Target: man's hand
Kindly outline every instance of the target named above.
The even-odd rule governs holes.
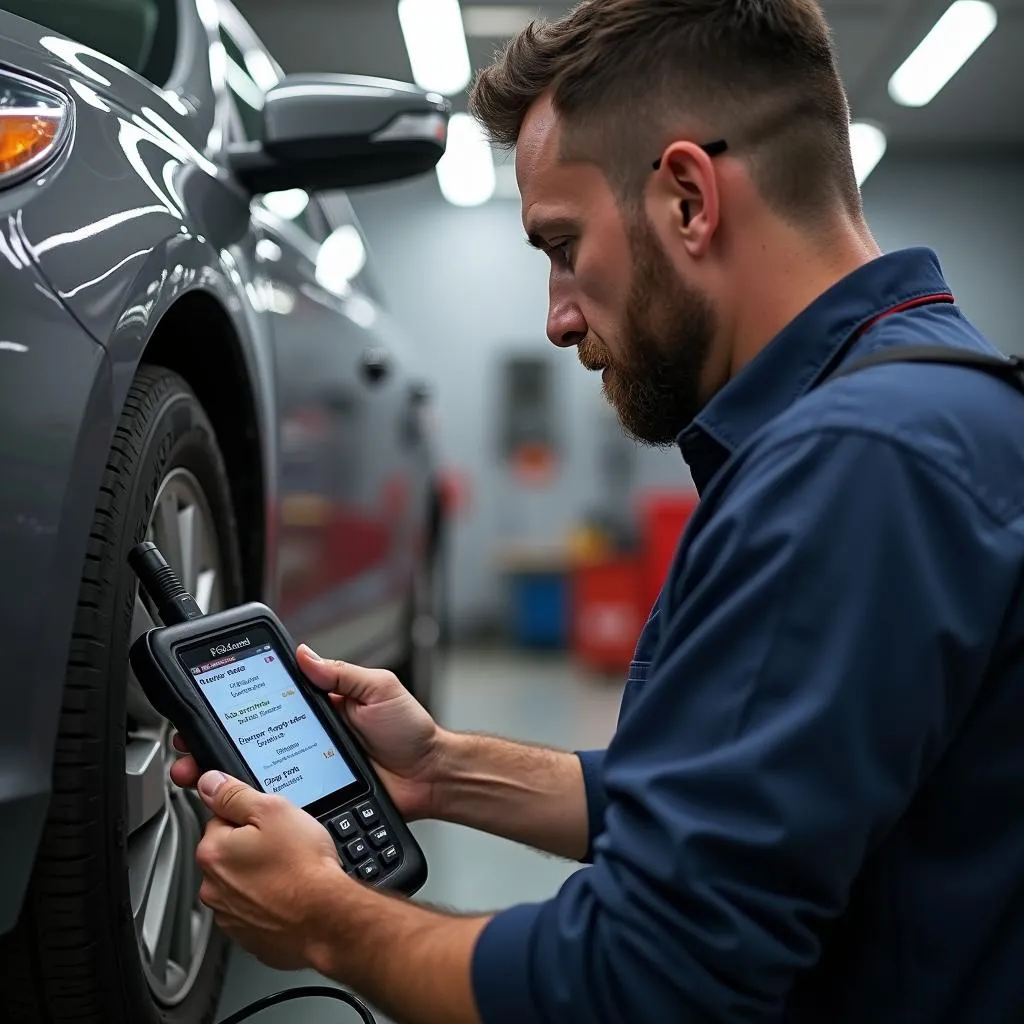
[[[358,887],[341,869],[333,841],[319,822],[281,797],[264,794],[218,772],[208,772],[199,781],[197,790],[214,815],[197,849],[196,860],[204,875],[199,895],[202,902],[214,911],[217,924],[236,942],[271,967],[282,970],[294,970],[311,966],[311,954],[324,930],[322,918],[328,906],[335,905],[345,887]]]
[[[218,926],[243,948],[271,967],[281,970],[312,969],[358,991],[394,1017],[406,1021],[442,1020],[454,1024],[480,1024],[471,983],[473,950],[489,918],[447,916],[374,891],[348,878],[340,866],[331,837],[317,821],[279,796],[266,795],[219,772],[208,772],[199,779],[197,790],[214,815],[195,854],[204,876],[199,898],[214,911]]]
[[[322,660],[303,644],[296,653],[299,666],[313,684],[328,692],[335,709],[355,731],[375,764],[375,768],[401,815],[407,822],[438,815],[437,785],[444,741],[448,735],[390,671],[362,668],[344,662]],[[171,778],[184,789],[195,786],[201,772],[190,755],[172,765]],[[180,752],[187,753],[184,743],[175,735],[174,744]]]
[[[181,787],[196,787],[214,814],[196,855],[204,876],[200,897],[215,910],[219,925],[242,946],[270,966],[281,969],[310,968],[356,990],[397,1020],[443,1020],[452,1024],[479,1024],[472,984],[472,957],[489,916],[452,917],[375,891],[345,876],[328,832],[316,821],[282,797],[263,794],[230,777],[212,792],[220,772],[203,775],[177,735],[173,743],[184,756],[171,767],[172,780]],[[298,648],[298,663],[311,682],[329,693],[333,705],[360,738],[400,813],[408,821],[434,816],[479,828],[565,856],[581,856],[587,844],[587,810],[580,761],[575,755],[525,746],[487,737],[461,736],[441,729],[391,672],[321,660],[305,647]]]
[[[364,668],[338,661],[321,660],[303,645],[296,652],[299,666],[313,684],[328,692],[333,706],[360,738],[400,814],[407,822],[432,817],[498,835],[566,858],[582,858],[588,849],[589,827],[586,793],[580,760],[575,754],[538,748],[489,737],[453,733],[441,728],[390,671]],[[191,756],[184,756],[171,767],[171,778],[180,787],[195,787],[201,772]],[[183,754],[189,754],[181,738],[175,735],[173,744]]]

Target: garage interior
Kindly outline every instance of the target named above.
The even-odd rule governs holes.
[[[42,67],[70,66],[79,139],[106,134],[81,160],[83,185],[57,215],[39,211],[83,150],[39,178],[37,198],[0,209],[0,275],[41,270],[30,296],[48,316],[46,362],[33,364],[36,383],[66,356],[57,339],[92,334],[61,366],[60,399],[96,415],[78,441],[73,414],[32,417],[37,394],[14,371],[45,350],[4,303],[16,292],[0,284],[0,437],[38,420],[44,444],[0,449],[0,558],[11,581],[63,560],[74,563],[44,620],[56,630],[45,677],[76,682],[46,708],[34,689],[26,699],[59,796],[28,823],[44,838],[0,851],[0,867],[26,884],[0,890],[0,905],[19,926],[0,934],[0,956],[47,931],[39,920],[79,930],[66,943],[58,927],[53,974],[70,995],[52,1015],[26,983],[24,1016],[0,997],[1,1024],[63,1024],[100,1010],[90,954],[63,954],[104,930],[86,874],[61,858],[101,861],[96,787],[123,795],[124,885],[117,921],[144,946],[146,899],[165,847],[152,822],[200,829],[195,807],[173,818],[193,796],[169,795],[170,726],[146,704],[129,669],[104,667],[102,595],[127,585],[118,655],[154,621],[115,555],[146,535],[176,548],[202,603],[220,601],[271,600],[294,635],[329,658],[372,650],[374,663],[415,679],[417,644],[428,652],[430,708],[443,726],[573,751],[602,748],[615,731],[629,660],[699,496],[678,449],[645,447],[627,439],[596,375],[546,339],[549,261],[525,243],[513,154],[491,148],[466,110],[471,79],[533,17],[559,19],[572,4],[437,0],[89,0],[122,25],[108,35],[121,60],[172,6],[212,25],[221,11],[224,68],[241,138],[251,140],[276,70],[229,35],[251,27],[285,74],[340,73],[410,82],[452,104],[447,151],[435,169],[400,182],[310,195],[298,188],[252,189],[241,204],[246,238],[207,248],[238,290],[225,302],[197,294],[216,273],[193,254],[208,242],[174,203],[182,146],[162,135],[177,112],[200,123],[203,103],[158,81],[134,82],[117,135],[119,73],[58,37],[79,27],[93,46],[91,15],[66,0],[0,2],[0,14],[48,23]],[[823,0],[852,106],[854,156],[870,226],[883,250],[931,246],[967,317],[1005,354],[1024,356],[1020,308],[1024,259],[1024,0]],[[412,825],[431,869],[417,900],[461,912],[492,911],[549,897],[579,866],[457,825],[426,820]],[[131,480],[156,465],[143,446],[162,395],[184,401],[221,449],[190,452],[201,486],[179,467],[132,489]],[[271,992],[325,980],[312,972],[280,973],[232,947],[214,1023]],[[372,404],[395,365],[415,409],[400,425],[415,437],[416,458],[393,461],[394,407]],[[199,911],[185,900],[153,928],[168,978],[172,947],[191,952]],[[324,1024],[357,1019],[348,1009],[307,1000],[264,1010],[259,1024]],[[0,595],[16,655],[44,628],[10,585]],[[167,215],[186,255],[152,269],[163,244],[149,224]],[[116,507],[117,472],[137,502],[148,488],[153,505],[137,523]],[[416,555],[397,550],[420,527],[438,558],[422,581]],[[165,21],[147,65],[170,75],[175,49]],[[117,291],[141,255],[153,276],[147,291]],[[35,949],[9,964],[0,980],[48,969]],[[24,794],[0,795],[0,810],[52,795],[34,778]],[[128,695],[113,716],[94,700],[111,679]],[[177,298],[145,344],[140,339],[165,288]],[[18,776],[3,757],[20,720],[0,723],[0,779]],[[73,386],[107,360],[107,379],[87,400]],[[251,351],[240,355],[226,340],[243,321],[253,328]],[[54,523],[72,507],[84,515],[70,540]],[[215,549],[228,520],[238,531],[230,559]],[[89,501],[58,477],[66,448],[69,481],[89,483]],[[101,776],[102,756],[115,747],[116,786]],[[171,1024],[199,1024],[204,1008],[190,1018],[168,1001]],[[162,896],[188,890],[176,865]],[[29,503],[46,490],[54,522]],[[0,74],[23,48],[0,52]],[[153,115],[155,83],[169,107]],[[253,399],[237,397],[251,372]],[[0,185],[10,154],[0,144]],[[403,533],[402,516],[424,519]]]
[[[512,155],[492,150],[493,181],[467,182],[468,194],[446,198],[437,175],[396,186],[350,194],[380,267],[391,308],[404,323],[413,325],[436,392],[436,430],[457,498],[448,562],[448,609],[454,642],[439,697],[439,718],[454,728],[490,732],[567,749],[604,745],[615,726],[624,662],[693,497],[687,471],[677,452],[639,448],[623,440],[595,379],[544,339],[547,262],[525,247]],[[944,0],[825,0],[855,121],[884,132],[884,152],[870,129],[861,140],[869,173],[862,186],[868,218],[884,250],[919,244],[935,247],[964,311],[1007,353],[1024,353],[1017,298],[1024,276],[1024,67],[1024,0],[995,0],[999,27],[929,103],[912,107],[893,100],[889,80],[950,5]],[[286,70],[342,71],[413,80],[410,52],[395,3],[364,0],[240,0],[240,9]],[[460,910],[488,910],[546,897],[576,868],[511,844],[443,823],[416,825],[432,868],[423,899]],[[517,5],[463,0],[461,10],[470,67],[477,69],[532,16],[559,17],[569,4]],[[225,1013],[289,981],[244,955],[234,956],[220,1010]],[[567,594],[580,551],[610,567],[579,580],[593,637],[574,636]],[[326,1020],[326,1010],[299,1005],[266,1011],[267,1024]],[[636,565],[647,555],[652,583],[637,583]],[[450,95],[455,113],[466,112],[465,88]],[[465,157],[480,178],[481,157]]]
[[[416,324],[419,353],[429,366],[436,397],[436,424],[446,464],[466,489],[450,552],[450,608],[455,628],[464,634],[490,630],[502,616],[498,549],[509,543],[530,548],[561,543],[591,509],[599,509],[620,492],[619,472],[637,492],[686,487],[685,467],[674,452],[616,449],[616,428],[606,412],[599,381],[549,347],[544,336],[547,266],[525,246],[511,155],[495,152],[494,196],[480,206],[458,207],[443,199],[436,174],[396,187],[351,194],[379,266],[391,308],[402,323]],[[921,243],[934,246],[963,306],[982,331],[1008,352],[1024,346],[1013,297],[1020,281],[1024,197],[1020,188],[1024,125],[1018,106],[1024,95],[1024,74],[1017,55],[1024,40],[1024,1],[998,1],[999,25],[976,54],[929,104],[911,109],[892,101],[887,81],[949,6],[941,0],[825,0],[855,120],[884,127],[888,148],[862,188],[867,214],[883,250]],[[384,75],[408,80],[413,76],[395,4],[301,0],[283,6],[268,0],[242,0],[241,9],[287,70],[310,69]],[[555,401],[545,414],[559,454],[559,471],[541,487],[522,488],[500,455],[507,424],[500,419],[509,383],[502,370],[521,355],[529,358],[527,373],[547,374]],[[535,13],[556,17],[568,8],[463,3],[471,67],[482,68],[510,32]],[[451,97],[455,112],[466,110],[466,90]]]

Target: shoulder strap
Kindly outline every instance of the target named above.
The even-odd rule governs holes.
[[[1024,359],[1018,356],[1000,357],[970,351],[960,348],[941,346],[893,346],[875,352],[863,358],[841,366],[821,383],[843,377],[870,367],[891,363],[906,362],[957,365],[990,373],[1024,392]]]

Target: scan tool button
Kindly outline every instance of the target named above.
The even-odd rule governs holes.
[[[391,843],[391,834],[387,827],[383,826],[379,826],[370,830],[368,836],[371,844],[377,849],[383,848]]]
[[[390,845],[380,853],[380,859],[384,866],[389,866],[398,860],[401,855],[396,845]]]
[[[363,838],[358,838],[351,841],[346,845],[345,850],[346,854],[353,864],[357,864],[368,854],[369,848]]]
[[[357,871],[362,880],[369,881],[375,878],[380,874],[380,870],[377,865],[373,860],[368,860],[357,867]]]
[[[374,805],[368,802],[365,802],[356,806],[355,811],[356,816],[362,826],[366,827],[374,825],[378,820],[378,813]]]
[[[355,820],[350,812],[345,812],[332,820],[331,823],[337,835],[344,839],[354,835],[358,832]]]

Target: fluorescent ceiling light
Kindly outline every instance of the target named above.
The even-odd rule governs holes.
[[[853,122],[850,127],[851,146],[858,185],[863,185],[885,154],[887,147],[887,139],[885,133],[875,125],[865,122]]]
[[[453,95],[460,92],[469,84],[472,74],[459,0],[399,0],[398,14],[415,82],[423,89],[445,95]]]
[[[450,119],[447,149],[437,165],[437,177],[443,195],[447,201],[457,206],[476,206],[488,202],[494,194],[496,186],[496,175],[491,148],[482,128],[472,115],[457,113]]]
[[[463,7],[463,19],[467,36],[481,38],[504,39],[515,35],[537,16],[538,12],[536,7],[513,5],[475,5]]]
[[[957,0],[949,8],[919,45],[889,80],[889,94],[895,102],[912,107],[920,107],[929,103],[966,63],[994,30],[998,20],[995,8],[986,0]]]

